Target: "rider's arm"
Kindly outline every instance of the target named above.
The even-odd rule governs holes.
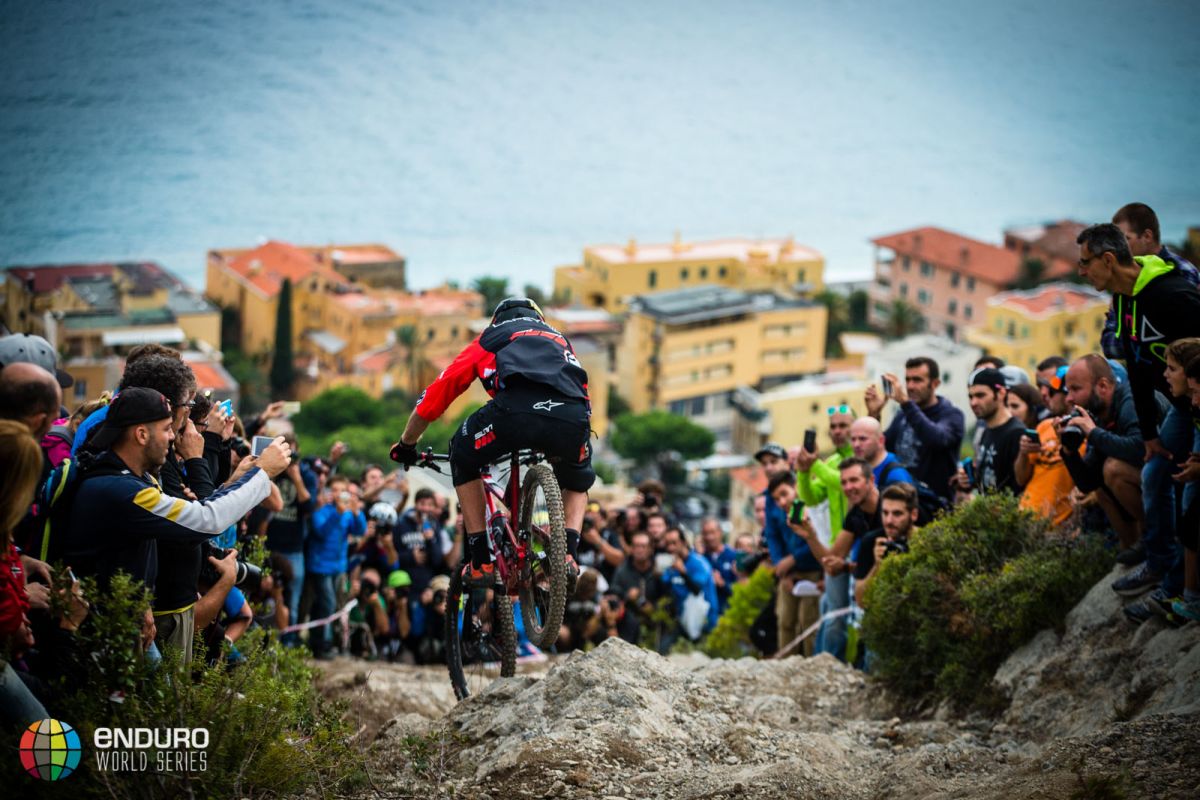
[[[401,437],[401,443],[415,444],[431,422],[439,418],[454,400],[465,391],[478,374],[478,365],[494,356],[482,347],[478,337],[471,342],[421,395]]]

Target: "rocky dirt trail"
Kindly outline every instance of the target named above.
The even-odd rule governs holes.
[[[1013,700],[998,716],[956,716],[947,708],[902,711],[890,696],[860,673],[831,658],[721,661],[695,656],[666,659],[618,641],[495,682],[477,696],[455,705],[444,670],[342,661],[329,665],[323,683],[329,693],[350,699],[370,746],[373,787],[361,797],[568,798],[978,798],[1200,798],[1200,625],[1171,629],[1155,619],[1136,629],[1126,623],[1105,580],[1072,611],[1062,632],[1047,631],[1012,656],[995,677]]]

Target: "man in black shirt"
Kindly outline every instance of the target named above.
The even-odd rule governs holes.
[[[972,373],[969,380],[969,405],[983,431],[974,460],[975,483],[971,483],[961,467],[955,477],[959,500],[969,497],[972,489],[993,491],[1000,490],[1017,493],[1021,488],[1016,479],[1015,462],[1020,450],[1020,441],[1025,429],[1023,423],[1012,416],[1005,403],[1007,391],[1004,375],[998,369],[982,368]]]
[[[825,548],[820,542],[810,520],[806,516],[802,526],[791,526],[810,546],[828,575],[835,576],[853,568],[859,551],[859,545],[866,534],[882,526],[879,503],[880,491],[875,483],[873,470],[867,461],[857,458],[848,458],[839,464],[842,489],[850,506],[841,530],[831,547]]]
[[[917,530],[915,526],[918,514],[917,493],[913,488],[905,484],[894,484],[885,488],[880,497],[882,527],[862,538],[855,570],[855,600],[861,606],[866,588],[877,574],[879,565],[889,552],[907,552],[910,536]]]

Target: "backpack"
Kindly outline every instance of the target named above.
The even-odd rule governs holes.
[[[67,525],[70,511],[79,488],[86,479],[106,475],[118,475],[128,471],[110,464],[82,463],[76,458],[68,458],[51,471],[36,495],[33,515],[35,523],[41,528],[40,545],[35,546],[40,560],[52,563],[63,556],[62,537]]]
[[[933,521],[940,512],[950,508],[950,502],[936,493],[925,482],[918,480],[914,477],[918,503],[918,513],[917,526],[924,526]],[[893,469],[900,466],[899,461],[891,461],[882,468],[878,482],[881,490],[885,485],[888,477]]]

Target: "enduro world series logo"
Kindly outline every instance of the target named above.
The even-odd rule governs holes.
[[[209,734],[207,728],[106,728],[96,728],[92,738],[96,770],[104,772],[144,772],[177,773],[206,771]],[[39,780],[56,781],[67,777],[77,770],[84,755],[79,733],[68,723],[52,719],[45,719],[31,723],[21,736],[19,751],[22,766],[29,775]]]

